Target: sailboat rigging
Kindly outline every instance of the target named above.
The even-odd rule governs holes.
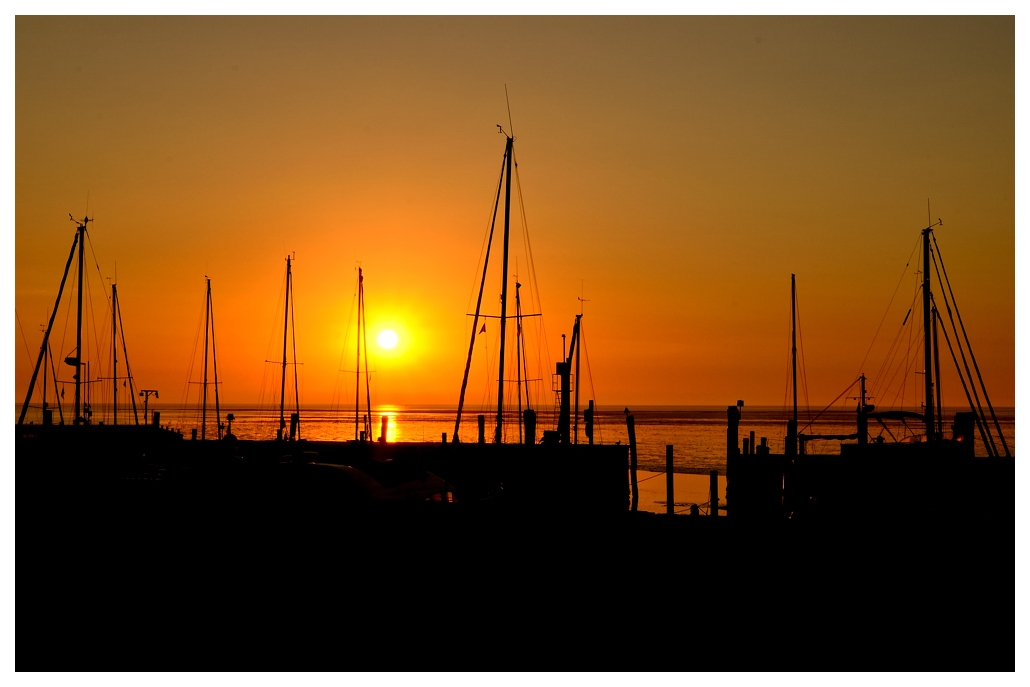
[[[560,392],[559,400],[560,406],[558,421],[558,441],[565,444],[570,443],[570,398],[572,382],[572,376],[571,371],[574,358],[578,361],[578,342],[582,315],[577,315],[574,324],[567,357],[565,360],[556,364],[556,374],[559,378]]]
[[[797,455],[798,447],[798,412],[797,389],[797,323],[796,275],[792,273],[791,278],[791,383],[793,402],[793,410],[792,417],[788,422],[784,454],[790,456]]]
[[[208,387],[209,383],[208,376],[209,344],[208,339],[210,335],[210,356],[212,360],[214,379],[215,414],[217,434],[218,439],[222,439],[222,427],[220,411],[219,390],[219,380],[218,375],[212,294],[210,278],[206,277],[205,335],[203,375],[203,391],[201,435],[201,440],[206,440],[207,409]]]
[[[48,349],[49,340],[71,266],[78,247],[78,287],[79,293],[77,323],[77,347],[81,345],[81,303],[83,248],[86,226],[91,219],[87,216],[80,222],[70,215],[71,220],[76,222],[77,226],[76,232],[59,288],[58,295],[45,332],[40,352],[32,375],[30,379],[28,390],[19,415],[18,424],[23,424],[34,389],[40,367],[43,361],[44,354]],[[74,424],[80,424],[80,377],[79,372],[81,365],[78,357],[69,357],[64,361],[76,368],[75,379],[75,389]]]
[[[87,226],[95,219],[86,216],[80,221],[70,214],[69,219],[76,224],[76,230],[53,308],[44,331],[40,349],[20,412],[17,424],[24,424],[41,368],[43,373],[43,424],[52,424],[52,413],[46,399],[46,381],[48,360],[55,393],[59,383],[54,362],[51,341],[55,321],[73,264],[77,262],[76,281],[75,352],[64,357],[64,362],[73,368],[74,398],[72,425],[90,424],[92,415],[88,385],[94,382],[88,379],[90,366],[83,351],[83,298],[86,286],[84,269],[85,257],[84,250],[88,235]],[[135,423],[139,424],[136,409],[133,382],[124,335],[124,328],[117,291],[117,284],[111,284],[112,346],[112,425],[118,425],[118,361],[117,343],[120,334],[125,372],[123,383],[128,384]],[[58,402],[60,421],[64,423],[63,406]],[[87,378],[84,382],[83,375],[84,370]],[[88,387],[84,393],[83,384]]]
[[[286,428],[285,411],[285,399],[288,358],[288,335],[292,330],[294,380],[294,393],[295,409],[290,416],[290,427],[288,437],[289,441],[300,440],[300,423],[299,390],[296,355],[296,342],[292,280],[292,261],[295,256],[287,256],[286,283],[284,314],[282,360],[280,390],[279,417],[279,424],[276,437],[277,441],[283,441],[285,437],[284,432]]]
[[[793,400],[793,415],[788,421],[784,452],[790,456],[806,453],[805,442],[817,439],[856,439],[859,447],[882,443],[883,435],[871,439],[868,429],[869,420],[874,420],[891,439],[897,442],[927,444],[926,449],[946,441],[943,411],[939,336],[943,336],[954,363],[970,412],[956,415],[955,435],[961,441],[973,441],[970,433],[975,425],[988,457],[1012,456],[989,397],[966,334],[934,232],[943,222],[939,219],[921,230],[921,265],[917,298],[922,303],[921,338],[923,370],[915,372],[923,376],[919,411],[892,408],[878,409],[868,401],[872,399],[866,387],[867,379],[863,371],[830,405],[843,397],[855,384],[860,384],[860,395],[847,397],[858,400],[858,427],[854,434],[816,435],[798,431],[797,370],[797,296],[795,275],[791,279],[791,369]],[[955,341],[954,347],[932,289],[931,265],[935,273]],[[888,352],[888,359],[873,381],[873,394],[885,395],[879,384],[881,375],[896,352],[897,335]],[[906,312],[899,335],[906,325],[913,329],[913,307]],[[900,435],[893,433],[885,421],[900,422],[904,429]],[[922,433],[909,434],[913,428],[909,423],[921,425]],[[908,369],[907,357],[897,370]],[[890,385],[896,376],[896,371],[885,384]],[[975,378],[969,364],[970,359],[976,372]],[[819,418],[817,414],[805,429]],[[991,427],[992,423],[997,435],[997,442]]]
[[[983,395],[1006,457],[1012,456],[990,400],[959,310],[936,238],[933,234],[931,225],[924,233],[924,255],[929,254],[933,261],[948,317],[955,335],[955,343],[959,350],[964,365],[960,368],[945,327],[941,327],[957,370],[971,410],[975,418],[989,455],[998,456],[999,453],[984,411],[966,359],[966,351],[972,361],[979,387]],[[959,327],[963,333],[964,349],[958,334]],[[933,250],[928,245],[931,238],[933,242]],[[931,293],[929,302],[934,302]],[[937,224],[942,224],[939,219]]]
[[[367,309],[364,294],[364,271],[360,265],[355,267],[357,274],[351,305],[351,312],[353,316],[356,303],[356,318],[348,318],[343,347],[340,354],[338,373],[354,374],[353,419],[354,426],[353,441],[362,443],[372,440],[373,415],[371,409],[371,373],[375,371],[369,368],[370,356],[367,345]],[[334,413],[342,420],[348,412],[343,405],[345,385],[338,376],[331,406]],[[354,354],[355,366],[353,370],[344,368],[343,362],[350,352],[347,342],[354,341]],[[388,416],[384,414],[380,418],[382,422],[382,430],[378,442],[386,442]],[[355,322],[354,338],[351,338],[350,322]],[[362,413],[362,395],[366,404]],[[364,378],[364,394],[362,394],[362,378]]]
[[[187,385],[198,384],[201,388],[199,399],[200,427],[200,441],[207,441],[208,412],[210,389],[213,385],[215,420],[215,439],[223,439],[223,427],[220,404],[220,392],[221,380],[218,373],[214,315],[211,279],[205,275],[206,286],[204,300],[203,331],[203,344],[200,382],[187,381]],[[157,391],[148,389],[138,392],[145,400],[144,414],[146,423],[146,403],[151,395],[158,397]],[[196,348],[194,348],[194,356],[191,362],[188,377],[192,379]],[[200,336],[200,330],[198,326],[196,343]],[[195,439],[197,430],[195,427],[192,431]]]
[[[502,350],[500,358],[503,371],[503,328],[507,279],[507,254],[510,213],[510,195],[511,159],[513,138],[506,135],[506,145],[502,163],[502,174],[498,181],[498,187],[495,199],[494,208],[485,255],[483,272],[477,299],[469,347],[459,399],[453,441],[458,442],[465,396],[481,311],[482,298],[485,286],[490,253],[500,198],[502,180],[507,179],[506,189],[504,253],[504,261],[502,273],[503,288],[501,306],[502,331],[501,342]],[[501,380],[501,392],[498,396],[498,426],[495,432],[495,443],[500,443],[500,427],[503,420],[503,382]],[[503,380],[503,374],[498,376]],[[497,129],[501,130],[500,124]]]
[[[756,450],[753,435],[738,446],[739,405],[727,408],[727,502],[731,517],[743,519],[792,519],[873,523],[953,521],[962,502],[943,496],[960,493],[1011,492],[1013,458],[989,398],[958,309],[933,229],[942,225],[940,218],[921,229],[921,264],[917,288],[887,354],[887,359],[869,385],[862,369],[881,329],[879,325],[854,381],[798,432],[798,358],[800,339],[796,278],[791,279],[791,351],[790,372],[794,406],[788,420],[783,460],[770,459],[769,447],[764,443]],[[945,433],[939,339],[944,337],[970,410],[955,412],[949,437]],[[907,374],[920,359],[924,368],[918,409],[894,409],[897,397],[878,408],[869,401],[888,397],[886,391],[902,369]],[[808,434],[807,429],[857,385],[858,395],[845,398],[857,400],[855,429],[852,433]],[[986,521],[1012,521],[1007,500],[979,504],[976,517]],[[868,480],[856,479],[856,475],[889,465],[891,487],[870,490]],[[809,455],[805,444],[813,440],[841,441],[836,458],[828,450]],[[940,293],[932,291],[931,270],[936,274]],[[882,428],[878,435],[870,431],[871,420]],[[906,271],[920,243],[916,243],[905,266]],[[905,331],[909,332],[909,344],[899,344]],[[978,431],[984,453],[973,442]],[[907,354],[921,345],[916,357]],[[901,350],[905,358],[894,364]],[[916,311],[921,300],[922,318]],[[893,295],[884,318],[890,313]]]
[[[42,391],[42,421],[44,425],[49,425],[53,424],[53,413],[48,402],[47,383],[48,377],[48,362],[50,367],[49,371],[52,375],[54,393],[59,415],[59,424],[64,425],[63,411],[61,400],[61,395],[58,389],[58,382],[53,362],[53,352],[48,340],[41,348],[43,374]],[[45,325],[41,330],[46,331]]]
[[[363,441],[371,438],[371,411],[367,340],[367,324],[365,318],[365,311],[362,268],[358,267],[356,346],[355,389],[355,430],[354,441]],[[363,421],[359,423],[360,409],[360,395],[362,348],[365,352],[364,363],[365,367],[364,371],[366,395],[366,410]]]
[[[470,339],[459,399],[452,442],[460,442],[460,430],[476,337],[483,331],[480,327],[480,319],[499,319],[499,341],[496,410],[493,443],[503,443],[505,421],[505,384],[514,383],[516,392],[518,434],[520,443],[532,443],[535,439],[536,413],[530,400],[529,383],[540,379],[530,379],[527,366],[524,319],[528,317],[540,317],[540,313],[526,313],[522,311],[521,282],[515,276],[515,311],[516,327],[514,364],[516,369],[515,379],[505,379],[507,336],[508,300],[512,194],[512,174],[517,165],[514,161],[514,138],[498,126],[499,133],[505,135],[506,141],[485,248],[482,273],[480,278],[475,310],[467,315],[473,318]],[[493,240],[496,228],[502,188],[504,192],[504,204],[501,271],[500,310],[499,315],[487,315],[482,312],[482,302],[485,289]],[[523,407],[523,385],[525,385],[525,407]]]
[[[135,398],[135,389],[127,352],[124,331],[124,323],[121,313],[117,290],[117,284],[111,284],[112,298],[112,374],[112,424],[117,425],[117,406],[118,384],[117,365],[118,335],[121,334],[122,351],[126,370],[126,377],[123,383],[127,383],[129,397],[132,407],[134,424],[139,425],[138,413]]]
[[[81,424],[88,421],[83,417],[81,403],[82,336],[82,298],[84,250],[86,227],[90,219],[87,215],[82,222],[76,222],[80,236],[78,243],[78,278],[76,324],[76,353],[74,358],[66,358],[65,362],[75,367],[74,418],[74,424]],[[73,216],[69,215],[74,222]]]
[[[516,327],[517,331],[516,342],[517,393],[518,407],[518,417],[523,418],[522,394],[523,380],[523,370],[529,370],[526,366],[524,341],[520,291],[521,285],[516,274]],[[529,392],[527,371],[526,380],[526,412],[532,413]],[[519,443],[523,443],[523,422],[519,422]]]

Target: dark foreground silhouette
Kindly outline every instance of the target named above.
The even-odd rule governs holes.
[[[16,670],[541,670],[1014,670],[1014,530],[1010,520],[999,524],[961,516],[897,522],[742,520],[628,512],[624,454],[616,502],[597,493],[599,476],[581,478],[588,488],[578,495],[573,471],[561,478],[560,459],[530,463],[523,474],[566,481],[546,497],[516,499],[493,493],[484,475],[478,492],[447,487],[471,497],[453,502],[432,499],[442,477],[417,465],[387,474],[329,462],[325,449],[284,456],[283,445],[265,441],[263,448],[279,456],[240,472],[238,461],[199,470],[192,458],[175,467],[146,462],[120,472],[96,467],[117,464],[116,451],[86,459],[31,450],[21,443],[17,457]],[[481,466],[504,462],[480,448],[468,447]],[[197,455],[208,467],[219,461]],[[427,455],[430,445],[413,445]]]

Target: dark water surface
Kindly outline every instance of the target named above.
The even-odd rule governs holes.
[[[713,468],[725,473],[726,435],[726,406],[641,406],[628,409],[635,419],[639,469],[665,471],[666,445],[673,445],[675,472],[707,474]],[[445,432],[450,441],[454,432],[456,409],[445,407],[380,406],[373,409],[371,426],[374,440],[380,437],[383,416],[387,418],[387,442],[439,442]],[[310,406],[301,408],[301,438],[323,441],[347,441],[356,438],[354,410],[335,410],[327,406]],[[752,431],[759,444],[764,437],[775,454],[783,451],[787,412],[781,407],[743,407],[738,436],[743,441]],[[232,432],[241,439],[274,439],[279,425],[278,408],[227,405],[220,408],[223,424],[227,413],[234,413]],[[822,409],[800,409],[798,426],[805,434],[848,434],[856,431],[855,411],[830,410],[816,417]],[[594,442],[629,444],[625,408],[601,407],[595,414]],[[194,428],[201,434],[202,411],[152,404],[149,409],[161,412],[161,424],[182,432],[188,438]],[[486,414],[486,439],[493,439],[495,411],[465,411],[459,434],[463,442],[477,441],[477,413]],[[1015,408],[995,408],[1010,452],[1015,453]],[[807,446],[808,453],[839,453],[841,441],[811,441]],[[556,425],[553,409],[538,411],[537,438]],[[505,416],[505,442],[519,442],[517,412]],[[896,440],[922,433],[918,421],[906,428],[899,423],[888,426]],[[208,407],[207,436],[216,436],[214,408]],[[952,416],[958,408],[945,409],[945,434],[949,435]],[[871,421],[870,433],[891,439],[884,429]],[[987,455],[979,436],[976,437],[976,455]],[[119,421],[131,419],[131,410],[119,409]],[[581,416],[579,428],[579,443],[587,443]],[[95,415],[110,423],[109,409]],[[31,412],[26,421],[40,421]],[[141,406],[138,410],[141,423],[143,418]]]

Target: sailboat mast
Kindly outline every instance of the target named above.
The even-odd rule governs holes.
[[[291,278],[291,257],[287,256],[287,262],[286,285],[285,295],[284,316],[283,352],[281,376],[280,413],[280,423],[277,435],[277,440],[282,440],[283,436],[283,432],[286,425],[284,417],[285,387],[286,380],[287,352],[288,331]]]
[[[295,421],[296,437],[299,441],[300,435],[300,420],[298,368],[296,346],[295,319],[295,308],[292,300],[293,296],[291,293],[291,318],[292,343],[294,362],[293,360],[295,399],[295,410],[294,415],[291,415],[291,425],[290,436],[292,441],[294,437],[294,417]]]
[[[506,143],[506,167],[504,231],[502,269],[502,282],[500,324],[500,340],[498,386],[498,405],[495,436],[495,443],[502,443],[502,436],[504,393],[504,366],[506,321],[507,275],[509,256],[510,208],[513,138],[508,135]]]
[[[797,399],[797,366],[796,333],[796,287],[795,274],[792,274],[791,283],[791,323],[792,349],[791,353],[792,367],[793,410],[793,418],[795,429],[798,420]]]
[[[356,353],[356,362],[355,373],[356,377],[355,384],[355,440],[359,440],[360,404],[360,380],[361,326],[361,317],[363,302],[363,279],[362,268],[358,267],[358,299]]]
[[[924,414],[926,430],[926,441],[935,441],[934,420],[933,376],[932,339],[930,277],[929,267],[930,261],[930,234],[933,228],[929,226],[922,231],[923,249],[923,321],[924,343],[924,381],[925,393]]]
[[[112,424],[117,426],[117,320],[117,288],[116,284],[112,284],[112,365],[112,378],[113,384],[112,407],[113,415]]]
[[[365,351],[365,359],[364,364],[365,368],[366,404],[366,411],[363,423],[366,439],[372,441],[371,418],[370,389],[368,365],[367,342],[367,324],[365,316],[365,309],[363,299],[363,279],[362,281],[362,293],[360,314],[362,322],[362,345]]]
[[[797,358],[796,335],[796,275],[791,274],[791,384],[793,396],[793,410],[791,418],[787,420],[787,428],[784,449],[785,455],[792,456],[798,455],[798,437],[797,433],[798,417],[797,394]]]
[[[46,423],[47,399],[47,355],[48,341],[44,338],[42,349],[43,359],[42,364],[44,373],[43,377],[42,400],[43,422]],[[55,394],[56,392],[56,384],[55,386]]]
[[[938,340],[938,326],[939,314],[935,304],[932,309],[933,329],[933,349],[937,410],[937,433],[939,437],[943,437],[942,395],[940,379],[941,379]]]
[[[576,345],[576,370],[574,383],[575,387],[574,392],[574,411],[573,426],[574,428],[573,443],[578,445],[578,427],[580,387],[579,383],[580,377],[580,358],[582,346],[579,341],[582,335],[581,319],[583,315],[582,312],[577,316],[576,323],[576,336],[574,340],[574,345]]]
[[[81,393],[82,351],[81,345],[82,341],[82,299],[83,277],[84,248],[86,225],[90,221],[88,217],[84,217],[83,221],[78,224],[79,241],[78,252],[78,281],[76,335],[75,379],[75,403],[74,416],[76,425],[85,421],[82,415]]]
[[[517,322],[516,351],[517,385],[518,413],[519,437],[519,443],[523,444],[523,431],[522,426],[523,421],[522,410],[522,366],[521,362],[522,348],[522,320],[520,296],[520,289],[521,285],[516,277],[516,316]]]
[[[209,342],[210,320],[210,314],[211,294],[210,279],[206,278],[207,286],[205,302],[205,327],[204,350],[202,404],[202,418],[201,439],[206,440],[206,422],[208,375]]]
[[[208,311],[210,315],[211,354],[214,376],[214,388],[216,419],[216,434],[219,441],[222,437],[222,425],[220,419],[219,384],[219,378],[217,368],[217,359],[216,342],[213,309],[213,300],[210,287],[210,279],[208,279]]]

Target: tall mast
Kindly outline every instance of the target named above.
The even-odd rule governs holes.
[[[202,413],[202,418],[201,439],[206,440],[206,421],[207,399],[208,376],[209,341],[208,336],[210,328],[210,313],[211,295],[210,278],[206,278],[207,283],[207,287],[205,303],[205,334],[204,347]]]
[[[573,444],[578,444],[578,428],[579,408],[580,386],[580,357],[582,345],[576,346],[576,369],[574,383],[574,412],[573,425],[574,429],[573,440]],[[578,338],[582,338],[581,329],[581,319],[583,315],[582,311],[577,318],[576,324],[579,331]]]
[[[929,226],[922,230],[923,250],[923,298],[924,366],[924,379],[925,393],[924,414],[926,430],[926,441],[935,441],[934,420],[933,376],[932,341],[930,278],[929,266],[930,262],[930,234],[933,228]]]
[[[277,435],[277,440],[282,440],[283,436],[283,431],[286,425],[284,417],[285,388],[286,378],[288,329],[291,279],[291,257],[287,256],[287,262],[286,285],[285,297],[284,318],[283,353],[281,379],[280,412],[280,423]]]
[[[940,379],[941,378],[938,339],[938,324],[939,314],[935,304],[932,308],[933,330],[933,349],[937,410],[937,435],[943,438],[942,395]]]
[[[365,351],[365,359],[364,364],[365,368],[366,404],[366,412],[363,423],[366,439],[370,441],[372,437],[371,422],[371,415],[370,392],[368,365],[367,342],[367,323],[365,317],[365,309],[363,297],[363,278],[362,276],[361,291],[361,307],[359,313],[362,322],[362,345]]]
[[[358,267],[358,301],[357,324],[356,355],[356,363],[355,372],[356,376],[355,399],[355,440],[359,440],[360,404],[360,386],[361,334],[361,316],[363,304],[363,279],[362,268]]]
[[[42,405],[44,420],[45,421],[47,406],[47,355],[48,341],[44,339],[42,350],[43,360],[42,364],[44,373],[43,378],[42,401]],[[55,393],[57,391],[55,385]]]
[[[517,386],[518,411],[519,443],[523,444],[522,421],[522,365],[521,361],[522,349],[522,319],[520,297],[520,288],[521,286],[516,275],[516,313],[517,325],[516,348]]]
[[[86,422],[82,416],[81,391],[82,351],[81,347],[82,339],[82,297],[83,277],[84,247],[86,226],[90,220],[87,215],[81,222],[77,222],[78,230],[78,283],[77,306],[76,335],[76,356],[74,360],[75,374],[75,406],[74,410],[75,424]]]
[[[798,452],[798,435],[797,431],[798,419],[797,394],[797,358],[796,335],[796,276],[792,273],[791,278],[791,364],[793,404],[793,412],[791,418],[787,420],[787,428],[784,449],[784,454],[790,456],[796,456]]]
[[[507,277],[509,253],[510,205],[513,140],[512,136],[506,136],[506,147],[505,213],[504,218],[504,238],[503,242],[501,306],[500,321],[500,340],[498,386],[498,405],[495,435],[495,443],[501,443],[502,439],[504,391],[504,367],[506,320]]]
[[[795,274],[792,274],[791,283],[791,315],[792,325],[791,329],[792,341],[792,350],[791,354],[792,366],[793,411],[793,421],[796,427],[798,419],[797,400],[797,367],[796,344],[796,289]]]
[[[113,425],[117,425],[117,338],[117,288],[116,284],[112,284],[112,347],[113,365],[112,370],[113,392],[112,400],[113,420]]]
[[[291,304],[290,315],[293,349],[294,388],[295,392],[295,413],[291,417],[291,426],[290,435],[292,441],[294,434],[294,415],[296,420],[296,437],[299,441],[300,435],[300,422],[299,391],[298,368],[296,348],[295,315],[295,309],[291,293]]]
[[[217,368],[217,359],[215,329],[213,311],[213,302],[210,285],[210,279],[208,279],[208,311],[210,315],[211,355],[213,365],[214,379],[214,387],[216,418],[216,434],[219,441],[222,437],[222,426],[220,420],[219,385],[219,378]]]

